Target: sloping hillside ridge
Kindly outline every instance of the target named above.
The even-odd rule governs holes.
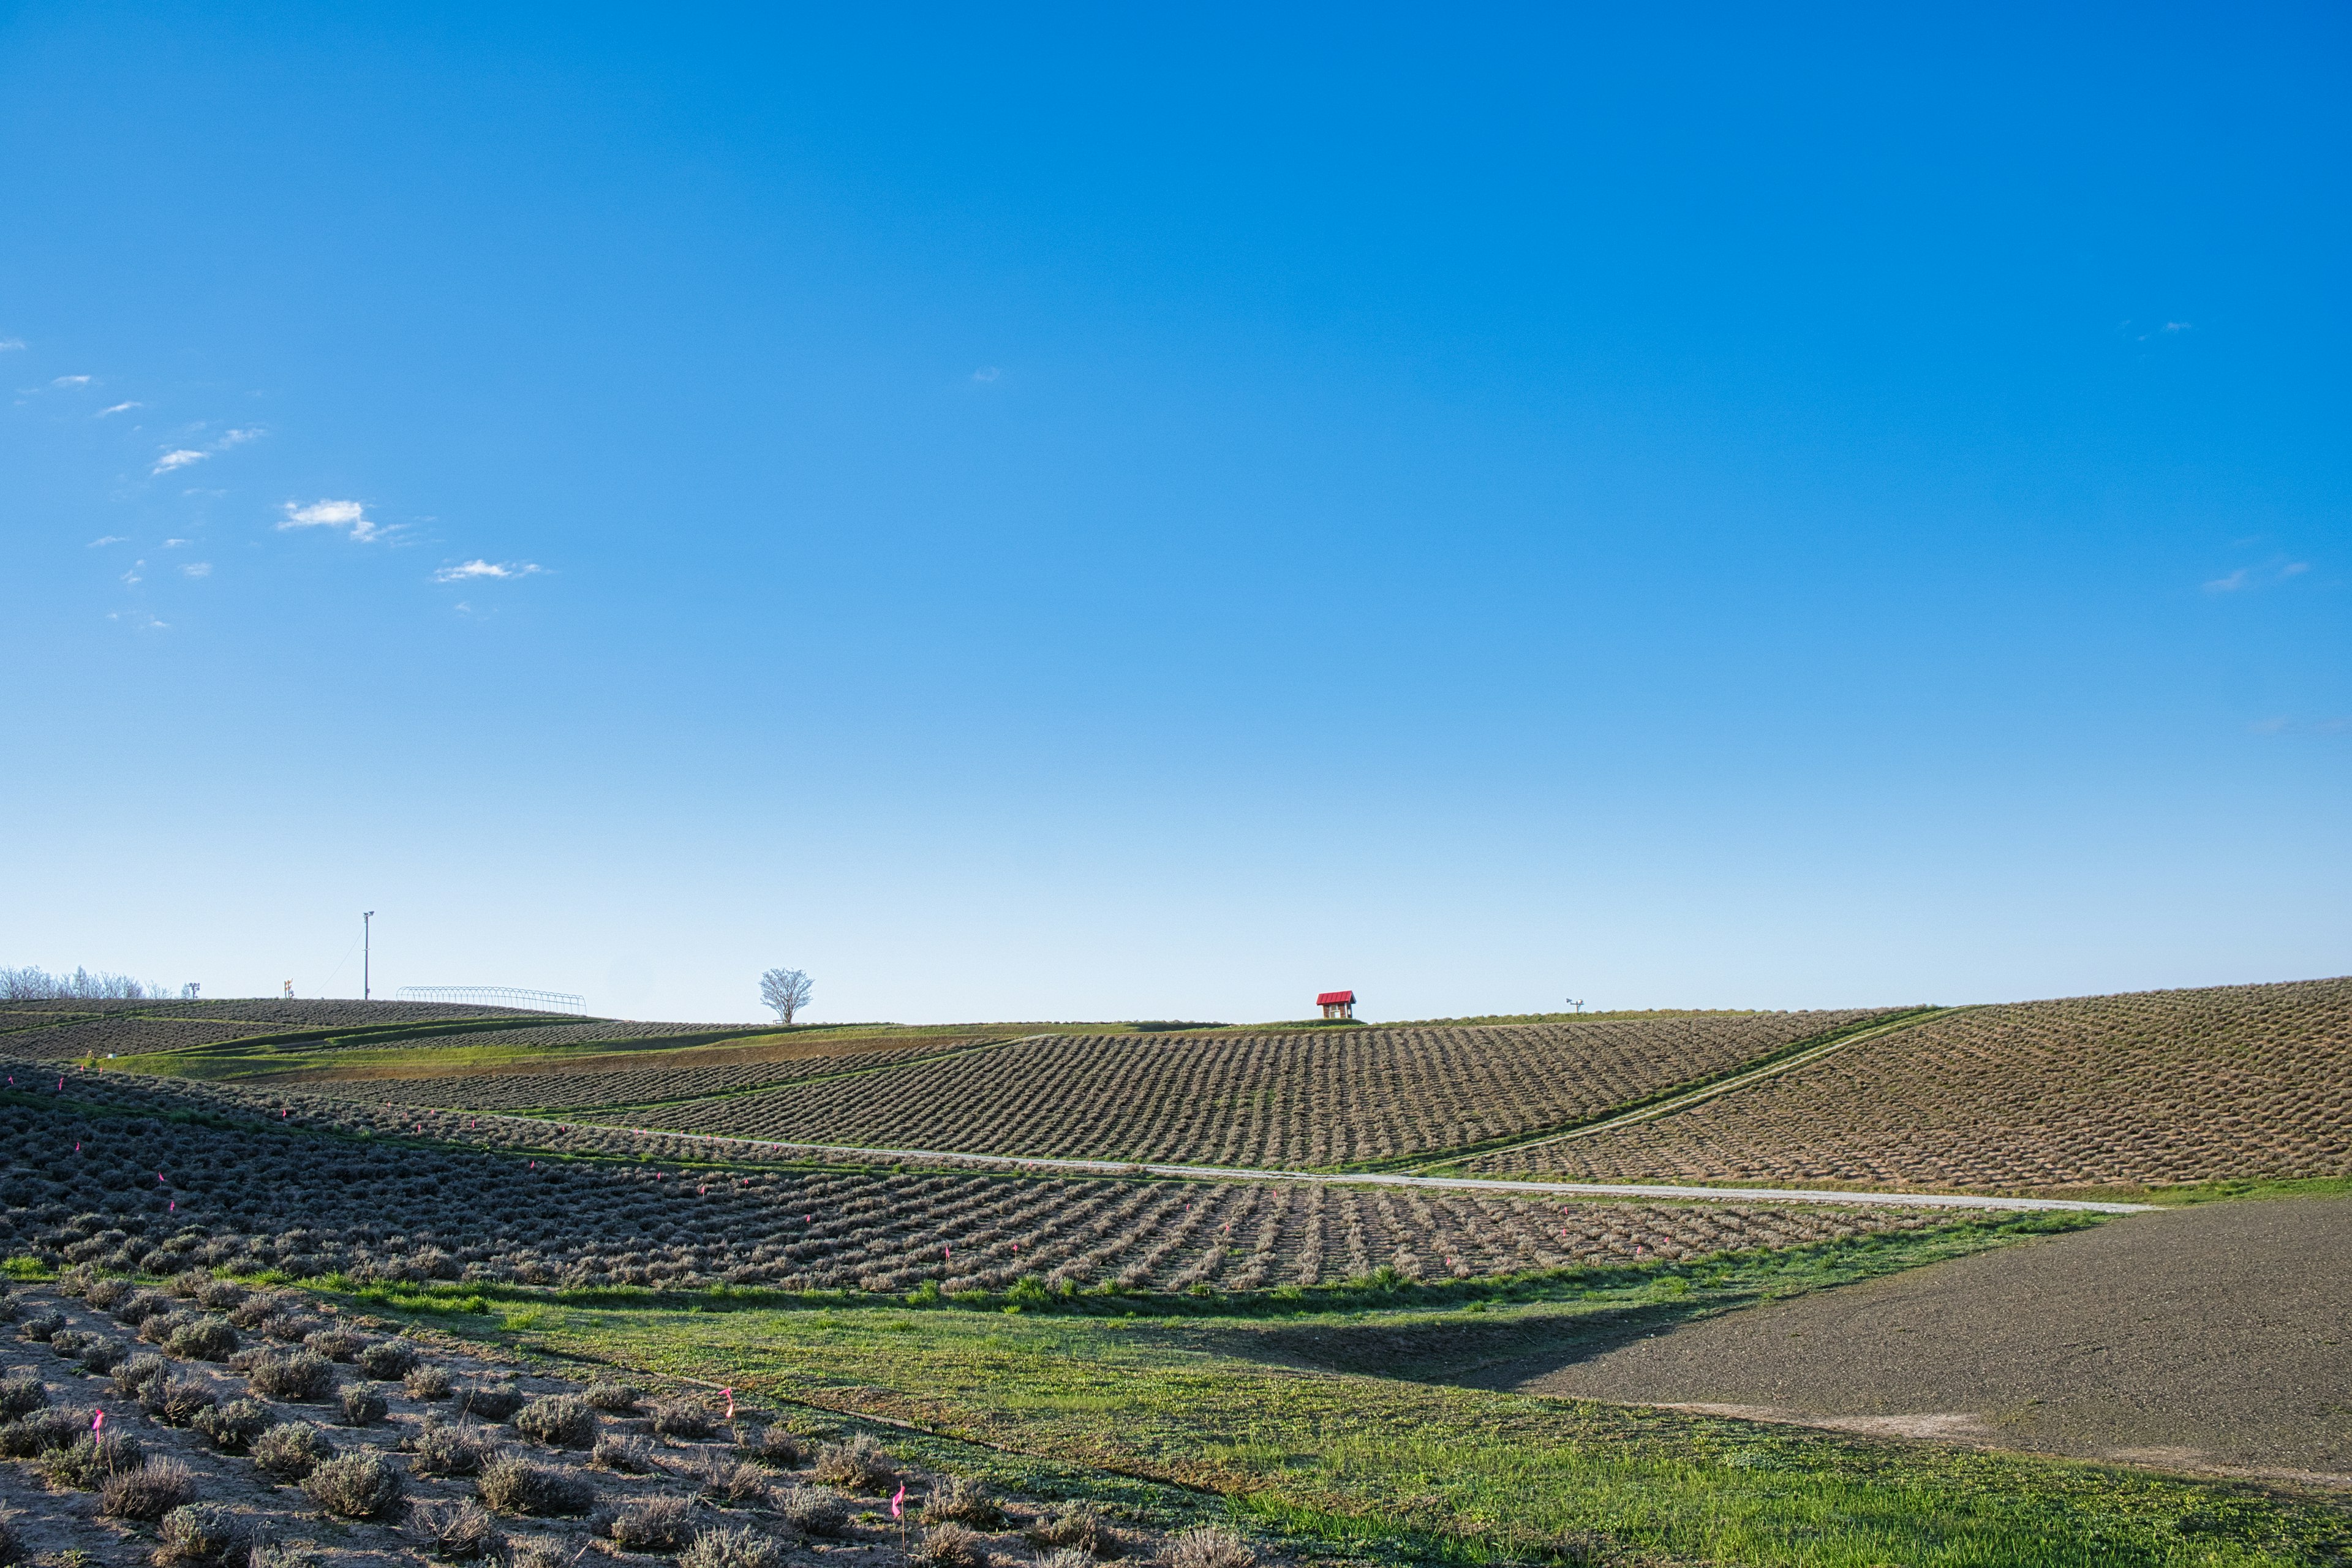
[[[1462,1173],[1587,1181],[1668,1180],[1711,1184],[1834,1184],[1895,1190],[2053,1193],[2228,1180],[2352,1177],[2352,977],[2303,982],[2126,994],[1965,1008],[1837,1052],[1805,1067],[1652,1121],[1461,1163]]]

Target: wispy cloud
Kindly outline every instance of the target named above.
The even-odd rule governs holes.
[[[543,569],[535,563],[495,563],[478,559],[457,565],[442,568],[433,574],[433,581],[443,584],[479,579],[510,579],[541,574]]]
[[[2275,556],[2261,565],[2242,567],[2205,583],[2202,587],[2209,593],[2223,594],[2264,588],[2285,583],[2311,571],[2311,563]]]
[[[167,629],[169,624],[145,612],[133,611],[126,615],[121,612],[109,612],[107,617],[110,620],[126,621],[134,627],[143,630],[153,630]]]
[[[1000,367],[988,366],[973,371],[971,380],[978,383],[992,383],[1000,379],[1002,373]]]
[[[49,385],[56,388],[68,388],[85,386],[90,384],[93,378],[88,374],[60,375],[53,379]]]
[[[370,542],[386,531],[364,515],[364,504],[354,500],[322,500],[305,506],[290,501],[283,504],[286,518],[276,526],[282,530],[310,527],[347,528],[354,542]]]
[[[152,471],[159,474],[201,461],[212,455],[228,450],[263,437],[268,432],[258,426],[229,429],[207,449],[180,448],[166,453]],[[138,406],[134,404],[121,406]]]
[[[126,401],[99,411],[95,417],[101,418],[143,406],[142,403],[135,401]]]
[[[2183,321],[2166,321],[2160,331],[2166,333],[2176,333],[2193,330],[2192,324]]]
[[[140,574],[145,563],[144,559],[133,562],[133,567],[122,574],[121,581],[129,585],[134,585],[144,580]]]
[[[0,353],[21,351],[26,347],[25,340],[17,337],[0,338]]]
[[[88,548],[96,548],[114,543],[126,542],[124,536],[116,536],[110,535],[100,537],[90,542]]]
[[[191,578],[203,578],[207,576],[213,572],[210,563],[190,563],[180,568],[184,574]]]

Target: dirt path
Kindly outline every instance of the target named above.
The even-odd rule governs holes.
[[[1689,1325],[1570,1360],[1541,1357],[1486,1370],[1462,1381],[1528,1392],[1669,1405],[1898,1436],[1939,1437],[2174,1468],[2352,1480],[2352,1198],[2328,1197],[2221,1204],[2134,1217]]]

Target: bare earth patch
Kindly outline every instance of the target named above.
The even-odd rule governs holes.
[[[1480,1386],[1662,1405],[1897,1436],[1939,1438],[2182,1469],[2231,1472],[2352,1485],[2352,1197],[2240,1202],[2143,1215],[1687,1325],[1570,1362],[1524,1361],[1474,1375]]]

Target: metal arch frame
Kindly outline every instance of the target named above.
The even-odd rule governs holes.
[[[394,993],[400,1001],[465,1004],[517,1007],[532,1010],[585,1012],[584,995],[504,986],[402,986]]]

